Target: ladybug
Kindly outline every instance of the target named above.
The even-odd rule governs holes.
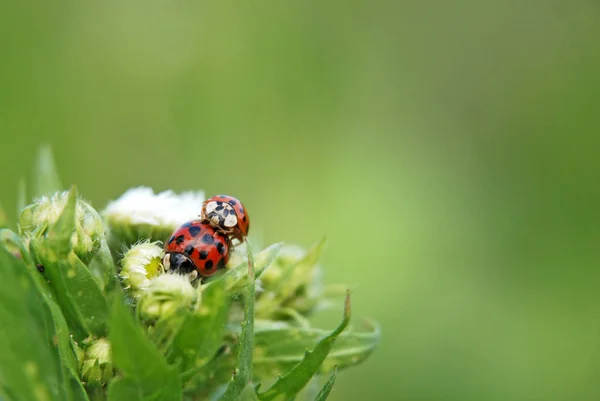
[[[165,255],[163,259],[163,264],[166,270],[168,270],[179,273],[187,274],[191,281],[197,278],[198,276],[207,277],[214,274],[219,270],[225,267],[228,261],[231,244],[229,237],[224,233],[216,229],[209,224],[198,220],[194,220],[186,223],[176,230],[165,245]]]
[[[206,200],[203,205],[201,217],[211,225],[229,235],[233,238],[238,239],[241,243],[244,237],[248,236],[249,224],[249,217],[247,211],[239,200],[233,197],[226,195],[216,195]]]

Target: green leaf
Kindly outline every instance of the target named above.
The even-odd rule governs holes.
[[[256,321],[255,333],[254,376],[262,380],[269,379],[278,373],[282,374],[290,370],[304,359],[305,349],[313,349],[320,340],[326,336],[328,332],[319,328],[296,327],[284,322]],[[340,369],[344,369],[358,364],[365,360],[373,351],[380,341],[380,331],[378,327],[370,324],[369,331],[363,332],[346,331],[337,338],[334,346],[321,366],[319,373],[329,372],[335,365]]]
[[[213,285],[215,282],[223,280],[228,292],[235,294],[248,288],[249,282],[248,278],[249,274],[248,263],[244,262],[230,269],[224,274],[217,279],[210,282],[207,286]],[[256,255],[255,278],[259,278],[260,276],[273,261],[279,252],[283,243],[282,242],[273,244]]]
[[[256,392],[255,386],[250,383],[246,385],[246,386],[242,391],[239,398],[240,401],[257,401],[259,400]]]
[[[40,264],[44,269],[43,275],[51,284],[50,289],[52,293],[52,298],[56,300],[61,310],[76,341],[81,341],[90,335],[90,332],[85,321],[84,317],[79,310],[78,306],[69,290],[63,272],[70,266],[64,261],[59,261],[56,255],[52,250],[43,246],[41,241],[33,237],[30,241],[30,248],[32,252],[39,260]]]
[[[72,401],[89,401],[89,398],[83,385],[79,379],[77,373],[68,373],[69,385],[69,389]]]
[[[167,353],[167,360],[172,363],[179,364],[181,371],[188,372],[183,377],[184,381],[195,372],[194,366],[202,366],[212,359],[222,344],[230,306],[231,298],[225,288],[225,283],[221,280],[206,288],[202,293],[202,303],[198,309],[188,314],[183,324],[173,340],[171,347]]]
[[[89,270],[72,251],[66,257],[60,258],[49,249],[43,247],[37,239],[33,238],[30,243],[44,268],[44,275],[51,284],[52,291],[65,316],[68,323],[72,330],[76,340],[81,341],[91,334],[98,336],[104,336],[107,330],[108,308],[106,300],[96,281]]]
[[[139,391],[134,379],[119,377],[112,380],[109,387],[108,392],[108,401],[119,401],[123,400],[134,401],[145,401],[143,393]]]
[[[0,247],[0,269],[2,276],[0,283],[0,321],[2,325],[0,332],[0,391],[8,395],[10,399],[21,400],[64,400],[69,399],[64,385],[65,381],[59,355],[54,345],[55,333],[50,312],[45,304],[39,297],[35,287],[22,261],[16,259]]]
[[[63,372],[66,381],[66,387],[71,394],[73,400],[87,400],[87,396],[78,377],[79,366],[73,348],[69,330],[64,317],[58,305],[54,301],[51,296],[51,290],[40,271],[35,267],[23,245],[17,235],[9,230],[0,230],[0,238],[2,238],[3,246],[18,249],[26,263],[24,270],[28,272],[33,284],[36,288],[38,294],[48,308],[48,313],[52,316],[49,320],[54,323],[54,330],[53,343],[58,349],[58,353],[62,362]]]
[[[120,290],[119,281],[117,277],[115,264],[109,247],[105,238],[100,241],[100,248],[90,263],[89,268],[97,279],[102,283],[102,289],[104,293],[109,294],[113,291]]]
[[[315,399],[315,401],[325,401],[328,397],[334,385],[336,379],[337,373],[337,367],[335,367],[333,372],[331,376],[324,386]]]
[[[53,320],[55,329],[56,341],[60,358],[63,363],[63,367],[70,371],[74,376],[78,377],[79,366],[71,342],[70,334],[64,316],[63,316],[59,307],[53,300],[43,295],[46,304],[47,304]]]
[[[259,398],[264,401],[276,399],[288,399],[294,396],[307,384],[314,374],[318,372],[321,365],[333,347],[337,338],[348,325],[350,318],[350,296],[348,292],[346,299],[344,314],[344,318],[340,324],[334,331],[319,342],[313,351],[307,351],[302,361],[284,376],[279,378],[268,390],[263,393],[259,394]]]
[[[73,302],[74,301],[91,333],[99,337],[106,336],[108,313],[108,306],[105,298],[97,282],[93,277],[90,271],[72,251],[68,256],[68,264],[61,263],[67,289],[71,293]]]
[[[176,370],[168,366],[157,349],[144,334],[141,328],[133,318],[122,297],[115,296],[111,312],[110,321],[109,339],[111,343],[114,366],[123,374],[124,378],[120,380],[113,380],[109,388],[109,400],[124,400],[123,395],[131,396],[136,395],[133,399],[155,400],[182,400],[182,395],[180,381]]]
[[[244,320],[242,323],[242,329],[239,342],[238,359],[238,367],[236,373],[230,382],[225,393],[221,399],[225,401],[232,400],[238,400],[240,396],[252,379],[253,334],[254,328],[254,312],[255,290],[255,283],[254,260],[252,254],[246,241],[248,252],[248,282],[246,291]]]
[[[51,195],[56,192],[64,189],[64,188],[59,178],[51,149],[47,144],[39,148],[33,183],[33,197],[36,198],[46,195]]]

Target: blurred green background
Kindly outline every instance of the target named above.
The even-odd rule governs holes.
[[[383,344],[366,363],[340,375],[332,400],[600,400],[599,226],[600,3],[593,1],[372,1],[156,2],[111,0],[103,2],[2,2],[0,6],[0,154],[1,204],[14,211],[18,179],[28,176],[38,144],[51,143],[64,182],[75,184],[98,209],[133,185],[149,185],[158,190],[205,189],[208,194],[230,193],[244,200],[251,214],[253,233],[266,243],[282,240],[307,246],[327,234],[329,245],[325,260],[327,283],[343,282],[355,286],[353,307],[356,325],[360,316],[370,316],[383,324]]]

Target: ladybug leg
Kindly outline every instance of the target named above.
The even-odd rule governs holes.
[[[187,276],[190,282],[194,281],[198,276],[198,271],[196,270],[192,270],[191,272],[187,274]]]
[[[240,231],[238,230],[236,233],[235,239],[236,238],[239,242],[240,244],[244,243],[244,238]]]

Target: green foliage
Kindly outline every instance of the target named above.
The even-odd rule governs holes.
[[[0,269],[3,277],[0,281],[0,318],[4,329],[0,330],[0,346],[3,350],[0,354],[0,390],[8,399],[23,400],[64,400],[69,398],[65,377],[69,364],[61,364],[58,348],[54,344],[55,336],[66,333],[56,332],[51,313],[39,295],[23,263],[10,254],[4,249],[0,249]]]
[[[224,280],[221,280],[206,288],[202,295],[202,301],[205,306],[201,306],[198,310],[188,313],[180,329],[174,337],[173,343],[167,353],[167,358],[171,364],[179,365],[185,379],[195,373],[198,366],[201,367],[211,360],[222,344],[224,334],[231,303],[231,297],[226,293]]]
[[[120,283],[117,274],[123,243],[110,245],[103,233],[112,229],[108,221],[99,222],[97,212],[79,198],[74,187],[64,193],[53,193],[62,188],[49,148],[40,151],[32,192],[43,201],[30,206],[22,205],[19,235],[5,228],[0,229],[0,320],[4,326],[0,334],[0,388],[0,399],[13,400],[181,400],[213,399],[254,401],[259,400],[294,399],[314,376],[334,371],[316,399],[325,400],[335,382],[337,371],[361,362],[372,352],[379,340],[379,329],[363,332],[345,331],[350,319],[350,304],[347,296],[343,320],[332,333],[310,326],[308,312],[326,298],[317,288],[318,261],[324,247],[324,240],[302,254],[278,242],[253,256],[247,243],[234,251],[231,264],[224,273],[203,282],[197,280],[192,284],[184,277],[164,276],[162,264],[158,269],[143,258],[133,259],[124,270],[141,278],[135,297],[124,282]],[[272,382],[278,373],[280,377],[264,392],[258,392],[261,382]],[[264,290],[258,291],[258,279],[264,276]],[[163,251],[157,247],[155,261],[162,259]],[[255,320],[259,310],[268,318]],[[272,265],[274,272],[265,276]]]
[[[238,354],[238,366],[234,375],[222,399],[224,401],[232,401],[241,397],[242,393],[249,393],[247,389],[252,380],[252,360],[254,344],[253,334],[254,330],[254,312],[255,290],[255,278],[254,261],[251,253],[248,249],[248,259],[247,263],[248,275],[248,282],[245,297],[244,321],[242,323],[242,329]],[[246,394],[245,398],[249,397]]]
[[[144,334],[141,328],[134,320],[130,312],[120,297],[115,297],[111,311],[109,339],[111,344],[114,364],[123,374],[123,378],[111,384],[109,391],[109,400],[122,400],[127,398],[121,398],[126,394],[139,394],[140,399],[171,400],[178,400],[182,399],[180,382],[176,370],[168,365],[158,350]]]
[[[248,266],[248,262],[244,262],[232,268],[215,281],[224,281],[227,291],[233,294],[239,293],[246,289],[250,282],[249,275],[250,270]],[[258,254],[256,260],[257,258],[258,263],[254,270],[255,278],[259,278],[268,266],[269,267],[281,248],[282,243],[277,243],[270,246]]]
[[[317,396],[315,400],[316,401],[322,401],[326,400],[334,386],[337,375],[337,367],[336,367],[330,378],[325,384],[322,389]]]
[[[288,399],[292,397],[300,391],[318,371],[321,365],[333,347],[337,338],[347,326],[350,320],[350,295],[348,294],[345,302],[344,317],[341,323],[334,331],[319,342],[313,351],[306,351],[304,358],[284,376],[279,378],[277,382],[269,389],[258,396],[262,401],[268,401],[276,399]]]
[[[299,327],[283,322],[270,322],[260,321],[255,328],[255,349],[254,364],[256,376],[266,378],[274,372],[287,372],[303,360],[305,349],[313,349],[319,341],[328,334],[325,330],[308,327]],[[339,335],[321,367],[320,372],[324,373],[331,370],[334,365],[342,369],[353,366],[361,362],[371,354],[381,339],[379,329],[375,327],[370,327],[370,331],[362,332],[347,331]]]

